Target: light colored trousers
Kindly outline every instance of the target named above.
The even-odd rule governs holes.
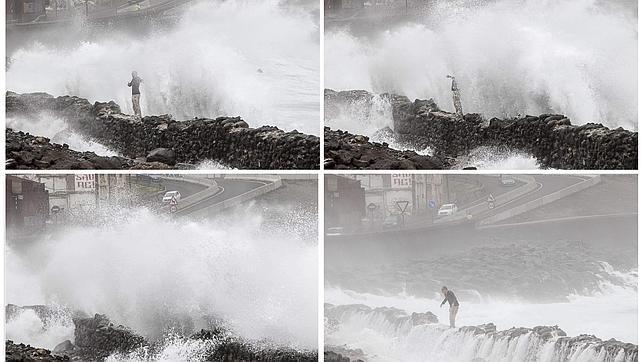
[[[454,91],[453,92],[453,100],[455,111],[456,114],[461,118],[463,118],[463,113],[460,95],[460,93],[458,90]]]
[[[133,110],[137,116],[141,117],[140,98],[140,94],[133,94],[132,97]]]
[[[455,321],[456,315],[458,312],[459,306],[450,306],[449,310],[450,318],[450,326],[451,328],[455,328]]]

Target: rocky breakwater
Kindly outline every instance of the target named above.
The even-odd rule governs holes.
[[[67,144],[62,144],[51,143],[48,138],[37,136],[7,128],[5,132],[6,136],[6,169],[46,169],[63,170],[96,169],[110,170],[121,169],[167,169],[171,167],[166,164],[155,162],[138,162],[127,158],[114,156],[108,157],[98,155],[93,152],[80,152],[70,149]]]
[[[492,323],[474,326],[462,326],[455,332],[443,324],[438,324],[438,320],[432,312],[410,314],[402,310],[387,307],[373,308],[362,305],[337,305],[325,304],[325,334],[328,340],[333,340],[333,335],[345,327],[355,335],[357,328],[361,327],[390,339],[392,343],[403,347],[399,349],[399,353],[406,350],[413,354],[413,360],[418,360],[418,351],[425,347],[428,352],[422,356],[428,360],[468,360],[486,362],[505,360],[542,361],[569,361],[573,360],[638,362],[638,346],[613,339],[603,340],[594,336],[583,334],[572,338],[557,326],[515,327],[501,331]],[[327,345],[325,354],[329,361],[351,361],[368,360],[373,351],[364,351],[358,348],[349,349],[345,346]],[[345,335],[346,329],[339,335]],[[422,340],[423,346],[417,345]],[[412,349],[404,349],[410,345]],[[353,341],[352,346],[357,346]]]
[[[387,143],[370,142],[368,137],[360,135],[355,135],[345,131],[335,130],[325,127],[324,131],[324,169],[390,169],[394,170],[433,169],[443,169],[448,166],[445,161],[437,157],[420,155],[413,151],[401,151],[390,148]]]
[[[509,119],[492,118],[488,122],[480,114],[466,114],[462,119],[454,114],[440,110],[433,100],[417,100],[413,102],[403,97],[396,97],[392,104],[392,113],[394,125],[394,133],[401,138],[411,137],[421,147],[432,147],[438,155],[453,157],[466,154],[475,147],[486,146],[503,147],[532,154],[543,168],[572,169],[637,169],[637,155],[638,133],[620,128],[610,129],[600,124],[572,125],[570,120],[563,115],[553,114],[543,114],[539,116],[526,116]]]
[[[510,329],[498,331],[494,324],[489,323],[484,325],[463,327],[459,328],[459,334],[465,334],[481,340],[481,345],[497,343],[507,345],[520,339],[528,340],[532,348],[526,353],[529,360],[548,355],[554,360],[561,361],[570,361],[585,355],[588,360],[597,361],[616,361],[633,362],[638,361],[638,346],[630,343],[625,343],[614,339],[603,340],[592,335],[581,335],[574,337],[570,337],[557,326],[537,326],[532,328],[520,327],[514,327]],[[554,348],[550,344],[554,342]]]
[[[132,159],[150,157],[152,152],[158,149],[166,149],[162,152],[173,157],[162,159],[170,164],[179,163],[190,163],[195,164],[203,161],[214,160],[231,167],[249,169],[319,169],[319,137],[303,134],[296,131],[286,132],[272,126],[252,128],[239,117],[197,118],[191,120],[181,121],[174,120],[171,115],[149,116],[139,119],[122,113],[119,106],[113,102],[91,104],[87,99],[70,96],[55,97],[43,93],[21,94],[7,92],[7,114],[28,114],[35,115],[39,112],[49,112],[65,119],[69,126]]]
[[[33,347],[22,343],[17,344],[10,340],[5,340],[5,361],[10,362],[42,361],[70,361],[70,358],[66,356],[61,356],[53,355],[52,352],[46,349]]]
[[[14,305],[7,305],[6,310],[8,320],[16,317],[22,313],[32,311],[41,319],[43,329],[48,328],[48,322],[52,316],[63,317],[72,321],[74,328],[74,341],[66,340],[60,343],[52,350],[6,341],[6,347],[14,361],[102,361],[111,356],[121,356],[128,360],[133,356],[152,361],[163,358],[168,342],[183,345],[193,345],[199,349],[193,351],[200,356],[199,360],[208,361],[254,361],[311,362],[319,360],[316,351],[292,348],[288,346],[277,345],[269,341],[250,341],[240,337],[233,332],[222,326],[223,322],[216,318],[206,318],[212,320],[210,329],[191,334],[186,329],[183,336],[173,336],[168,339],[148,340],[125,326],[115,325],[104,315],[97,314],[88,318],[84,313],[65,309],[57,309],[41,305],[23,307]]]

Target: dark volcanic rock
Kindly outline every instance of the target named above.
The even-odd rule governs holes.
[[[168,165],[157,163],[149,163],[145,165],[126,158],[114,156],[108,157],[99,156],[92,152],[80,152],[69,149],[67,144],[51,144],[48,138],[33,136],[28,133],[16,132],[8,127],[5,132],[6,136],[6,169],[52,169],[57,170],[99,169],[106,170],[129,169],[144,169],[152,166],[156,169],[169,169]]]
[[[53,97],[44,93],[32,94],[18,94],[7,91],[7,115],[46,111],[66,119],[70,127],[117,151],[124,156],[133,159],[145,157],[153,150],[162,148],[174,150],[176,163],[189,163],[194,164],[207,160],[215,160],[230,167],[250,169],[319,169],[319,137],[303,134],[296,131],[284,132],[276,127],[266,126],[251,128],[240,117],[197,118],[185,121],[177,121],[168,115],[142,117],[141,121],[133,116],[122,114],[118,105],[113,102],[91,104],[85,99],[71,96]]]
[[[637,153],[638,133],[619,128],[610,129],[600,124],[571,125],[570,120],[563,115],[546,114],[512,119],[490,119],[489,124],[478,114],[466,114],[462,119],[451,113],[440,111],[431,100],[427,101],[416,100],[412,103],[399,102],[392,106],[395,133],[400,136],[415,136],[419,147],[431,146],[437,154],[452,157],[466,154],[472,149],[482,146],[500,146],[531,154],[536,158],[542,167],[562,169],[637,169]]]
[[[75,339],[75,347],[72,354],[74,358],[81,358],[85,360],[96,360],[105,358],[114,353],[127,353],[132,351],[137,348],[147,345],[146,339],[134,333],[124,326],[114,326],[105,315],[96,314],[93,318],[74,319],[75,329],[74,335]]]
[[[211,341],[216,341],[212,349],[208,352],[207,361],[250,361],[305,362],[313,362],[318,360],[317,352],[311,351],[302,351],[286,347],[282,347],[266,345],[253,344],[242,339],[228,334],[224,329],[216,329],[212,330],[202,330],[190,338]]]
[[[389,94],[375,95],[365,91],[358,90],[338,92],[326,89],[325,94],[325,119],[334,117],[349,105],[354,113],[360,110],[367,113],[356,117],[367,117],[373,101],[377,97],[385,97],[391,105],[391,113],[393,121],[393,135],[397,142],[410,148],[419,149],[430,147],[434,150],[434,156],[439,159],[449,159],[468,154],[473,149],[484,146],[500,147],[533,155],[543,168],[574,169],[637,169],[637,155],[638,133],[619,128],[610,129],[600,124],[571,125],[570,120],[563,115],[547,114],[509,119],[492,118],[487,122],[480,114],[467,114],[461,118],[452,113],[441,111],[432,99],[411,101],[406,97]],[[336,157],[329,157],[340,135],[336,135],[331,145],[325,139],[325,158],[332,158],[337,162]],[[352,163],[333,165],[338,168],[362,168]],[[379,155],[386,157],[389,153],[380,150]],[[376,168],[372,164],[369,168]],[[435,166],[426,168],[440,168]],[[327,145],[331,151],[326,150]]]
[[[403,310],[391,307],[384,307],[372,308],[361,304],[341,305],[335,306],[326,302],[324,308],[328,326],[331,328],[339,323],[347,316],[360,314],[371,320],[383,321],[390,324],[395,330],[409,329],[415,326],[438,323],[438,317],[431,312],[419,313],[415,313],[409,314]]]
[[[324,153],[326,169],[390,169],[394,170],[433,169],[443,169],[447,167],[447,162],[437,157],[419,155],[413,151],[400,151],[389,148],[387,144],[375,143],[370,142],[368,137],[360,135],[354,135],[344,131],[338,130],[334,131],[325,126],[324,140],[325,144]]]
[[[159,162],[170,165],[174,165],[176,162],[176,156],[174,151],[170,149],[164,148],[158,148],[153,150],[147,155],[146,160],[148,162]]]
[[[21,344],[23,343],[17,344],[10,340],[6,340],[5,345],[5,361],[25,362],[38,361],[69,361],[71,358],[64,356],[57,356],[52,354],[49,350],[41,348],[36,348],[29,345]]]
[[[324,360],[326,362],[364,362],[365,360],[356,356],[363,356],[362,350],[349,350],[343,349],[339,352],[328,350],[329,347],[325,347]],[[335,350],[341,349],[340,348],[333,346],[332,348]]]
[[[69,353],[73,352],[73,351],[75,347],[71,341],[67,340],[64,341],[55,346],[54,350],[53,348],[53,353],[56,354],[62,354]]]

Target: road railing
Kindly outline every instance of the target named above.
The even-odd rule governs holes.
[[[190,214],[192,217],[206,217],[230,207],[236,206],[266,193],[276,190],[282,186],[282,182],[280,177],[269,182],[264,179],[258,181],[265,181],[267,183],[256,188],[218,203],[213,205],[202,208]],[[252,180],[258,180],[258,178],[248,178],[244,177],[243,179]]]
[[[596,185],[601,182],[601,175],[591,175],[586,179],[577,183],[554,192],[534,200],[525,203],[486,218],[480,221],[477,226],[482,227],[496,223],[543,206],[571,195]]]

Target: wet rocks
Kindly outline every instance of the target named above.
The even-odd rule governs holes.
[[[10,340],[5,340],[5,361],[25,362],[38,361],[68,361],[71,359],[66,356],[58,356],[53,354],[47,349],[33,347],[29,345],[21,344],[23,343],[17,344]]]
[[[547,114],[509,119],[491,118],[488,123],[478,114],[467,114],[461,119],[454,114],[439,110],[431,100],[425,101],[417,100],[413,102],[399,102],[392,105],[394,130],[397,135],[409,135],[420,137],[419,146],[432,146],[437,153],[453,157],[465,154],[474,148],[482,146],[502,146],[534,155],[542,167],[562,169],[637,169],[637,133],[620,128],[610,129],[600,124],[571,125],[570,120],[563,115]]]
[[[538,116],[526,116],[509,119],[492,118],[488,121],[478,114],[466,114],[462,118],[453,113],[442,111],[432,99],[411,101],[407,97],[390,94],[373,94],[362,90],[336,91],[325,89],[325,120],[344,117],[358,120],[368,119],[373,111],[390,112],[393,120],[393,137],[399,143],[416,149],[433,148],[436,158],[449,159],[466,155],[473,149],[484,146],[501,147],[533,155],[543,168],[574,169],[637,169],[637,145],[638,133],[619,128],[610,129],[600,124],[571,125],[570,120],[563,115],[545,114]],[[377,110],[374,105],[379,100],[385,100],[389,105],[390,109],[381,105]],[[350,163],[328,167],[362,168]]]
[[[120,113],[120,108],[113,102],[91,104],[85,99],[70,96],[54,97],[43,93],[33,94],[19,94],[7,92],[7,114],[20,114],[27,112],[47,111],[65,118],[71,127],[132,159],[145,157],[152,151],[159,148],[171,149],[175,154],[175,162],[195,164],[207,160],[214,160],[234,168],[257,169],[319,169],[319,137],[303,134],[296,131],[286,132],[275,127],[265,126],[251,129],[246,122],[239,117],[197,118],[185,121],[174,120],[170,115],[148,116],[141,119]]]
[[[75,348],[73,344],[70,340],[66,340],[62,342],[55,346],[52,352],[55,354],[59,355],[68,353],[72,353]]]
[[[170,165],[174,165],[176,162],[176,155],[174,151],[170,149],[164,148],[156,148],[149,153],[146,158],[146,162],[159,162]]]
[[[555,343],[555,348],[560,351],[564,355],[572,355],[578,351],[580,347],[593,348],[597,354],[605,353],[604,361],[638,361],[638,346],[630,343],[626,343],[612,339],[605,341],[592,335],[584,335],[586,334],[574,337],[567,337],[558,339]]]
[[[258,342],[252,343],[232,335],[224,329],[219,328],[208,330],[202,330],[190,337],[193,339],[208,341],[214,341],[212,347],[207,353],[205,360],[210,361],[267,361],[290,362],[298,362],[317,361],[318,357],[317,352],[304,350],[297,350],[289,347],[281,346],[275,346],[268,343]]]
[[[349,350],[345,348],[341,348],[334,346],[326,346],[324,354],[324,362],[363,362],[367,359],[361,359],[364,358],[364,353],[359,349]],[[337,352],[338,349],[341,352]],[[332,350],[328,350],[331,348]]]
[[[75,346],[72,348],[75,359],[79,357],[88,360],[97,360],[105,358],[114,353],[127,353],[139,347],[147,345],[147,341],[124,326],[114,326],[105,315],[96,314],[93,318],[74,319],[75,329],[74,335],[75,339]]]
[[[17,132],[7,127],[5,132],[6,138],[6,169],[53,169],[65,170],[96,169],[109,170],[142,168],[141,164],[129,159],[115,156],[109,157],[99,156],[92,152],[80,152],[72,150],[65,144],[50,143],[48,138],[35,136],[22,132]],[[161,164],[155,164],[155,169],[169,169],[169,165]]]
[[[370,319],[383,320],[391,324],[395,329],[410,328],[414,326],[438,323],[438,317],[431,312],[419,313],[415,313],[409,314],[405,311],[397,308],[389,307],[383,307],[373,308],[360,304],[343,305],[335,306],[331,304],[325,303],[325,317],[331,320],[336,320],[341,322],[345,316],[350,315],[360,314]]]
[[[387,143],[374,143],[370,142],[368,137],[360,135],[356,135],[340,130],[335,131],[325,126],[324,144],[325,169],[389,169],[398,170],[405,169],[409,170],[418,169],[444,169],[447,165],[445,161],[436,157],[419,155],[415,152],[411,151],[400,151],[389,148]]]

